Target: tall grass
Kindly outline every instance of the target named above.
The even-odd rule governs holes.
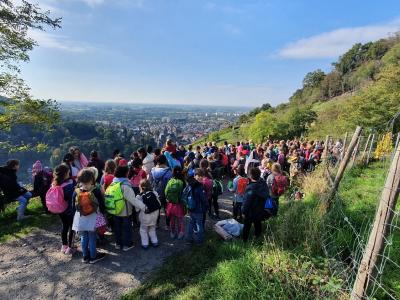
[[[131,293],[123,296],[122,299],[323,299],[344,299],[348,296],[340,291],[341,282],[340,278],[332,277],[328,268],[328,262],[322,258],[311,258],[282,250],[267,241],[262,245],[256,244],[244,244],[238,240],[230,243],[224,243],[214,237],[208,236],[206,243],[202,246],[170,258],[152,279]]]

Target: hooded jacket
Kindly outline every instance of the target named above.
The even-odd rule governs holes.
[[[17,177],[16,170],[6,167],[0,167],[0,190],[2,190],[4,194],[4,196],[8,198],[9,200],[13,200],[26,193],[27,191],[26,189],[20,186],[17,180]]]
[[[268,198],[269,194],[267,185],[265,181],[260,180],[256,182],[250,182],[247,187],[243,198],[243,202],[242,211],[246,218],[255,221],[259,221],[263,220],[264,216],[264,210],[265,200]]]

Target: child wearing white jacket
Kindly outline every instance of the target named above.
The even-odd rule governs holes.
[[[136,210],[139,211],[140,231],[142,246],[143,249],[147,250],[149,247],[149,237],[152,247],[158,247],[158,240],[156,232],[156,226],[159,213],[161,207],[161,203],[158,195],[152,188],[150,181],[146,179],[141,180],[139,187],[140,189],[140,194],[136,196],[136,199],[144,203],[147,209],[143,210]]]

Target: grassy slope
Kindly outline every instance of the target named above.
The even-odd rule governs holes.
[[[30,233],[33,230],[39,228],[48,228],[49,225],[54,223],[56,216],[43,214],[43,210],[42,205],[39,198],[33,198],[29,203],[27,210],[27,214],[33,215],[28,219],[21,222],[16,222],[17,215],[16,210],[18,203],[14,202],[7,206],[4,212],[0,212],[0,243],[5,242],[14,238],[20,237]]]
[[[342,182],[339,195],[344,204],[342,208],[344,214],[348,217],[350,222],[354,228],[353,231],[349,226],[345,226],[342,231],[337,231],[336,237],[336,247],[344,247],[349,244],[349,240],[355,240],[354,230],[360,233],[366,242],[369,234],[370,225],[373,220],[381,192],[383,188],[387,173],[389,162],[384,163],[380,162],[371,165],[367,168],[353,168],[346,176]],[[387,262],[383,274],[383,285],[396,299],[400,299],[400,270],[395,264],[400,265],[400,233],[398,228],[394,228],[394,233],[391,237],[393,245],[390,248],[390,259],[394,262]],[[357,242],[351,246],[358,251],[362,250],[361,244]],[[376,298],[381,299],[386,298],[382,290],[379,290]],[[400,208],[400,204],[398,204],[396,210],[398,212]]]
[[[373,219],[377,201],[385,179],[387,167],[381,163],[373,163],[367,168],[354,168],[346,174],[339,191],[339,197],[344,205],[335,206],[332,213],[326,215],[320,201],[323,196],[312,190],[302,202],[287,202],[281,204],[279,217],[269,222],[265,237],[268,241],[262,245],[255,243],[245,245],[240,240],[229,243],[223,242],[216,238],[214,233],[209,233],[205,245],[172,257],[164,265],[151,279],[138,289],[122,298],[126,299],[288,299],[292,298],[311,299],[325,298],[330,299],[347,298],[350,285],[341,278],[332,276],[328,267],[328,260],[323,257],[322,244],[329,244],[326,248],[332,258],[345,259],[340,256],[345,248],[362,250],[361,244],[357,249],[354,232],[343,219],[345,215],[354,228],[367,236],[366,227]],[[400,275],[396,266],[388,264],[383,280],[385,286],[391,288],[400,299]],[[397,234],[394,240],[396,247],[392,247],[391,258],[399,263],[400,254],[399,239]],[[386,298],[380,290],[376,295],[378,299]]]
[[[355,128],[337,128],[334,134],[332,131],[332,124],[336,124],[342,112],[341,109],[351,95],[348,94],[336,97],[328,101],[321,102],[317,102],[312,105],[312,109],[317,113],[317,120],[315,123],[319,125],[311,126],[307,136],[312,139],[321,139],[329,135],[334,137],[342,137],[344,132],[348,131],[351,132]],[[228,141],[228,143],[235,143],[243,140],[247,140],[246,136],[243,135],[240,129],[233,130],[230,128],[216,132],[218,138],[212,141],[216,142],[218,145],[222,145],[224,141]],[[192,143],[195,145],[202,145],[206,142],[211,141],[208,135]],[[245,127],[249,125],[241,125]],[[336,134],[336,136],[332,135]]]

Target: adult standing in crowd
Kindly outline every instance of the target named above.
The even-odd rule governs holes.
[[[10,201],[17,200],[19,204],[17,211],[17,221],[20,221],[26,218],[25,213],[26,208],[30,199],[31,199],[32,195],[27,189],[21,186],[18,182],[17,173],[20,167],[20,163],[19,160],[14,159],[7,161],[6,165],[0,168],[0,188],[3,192],[5,197]]]

